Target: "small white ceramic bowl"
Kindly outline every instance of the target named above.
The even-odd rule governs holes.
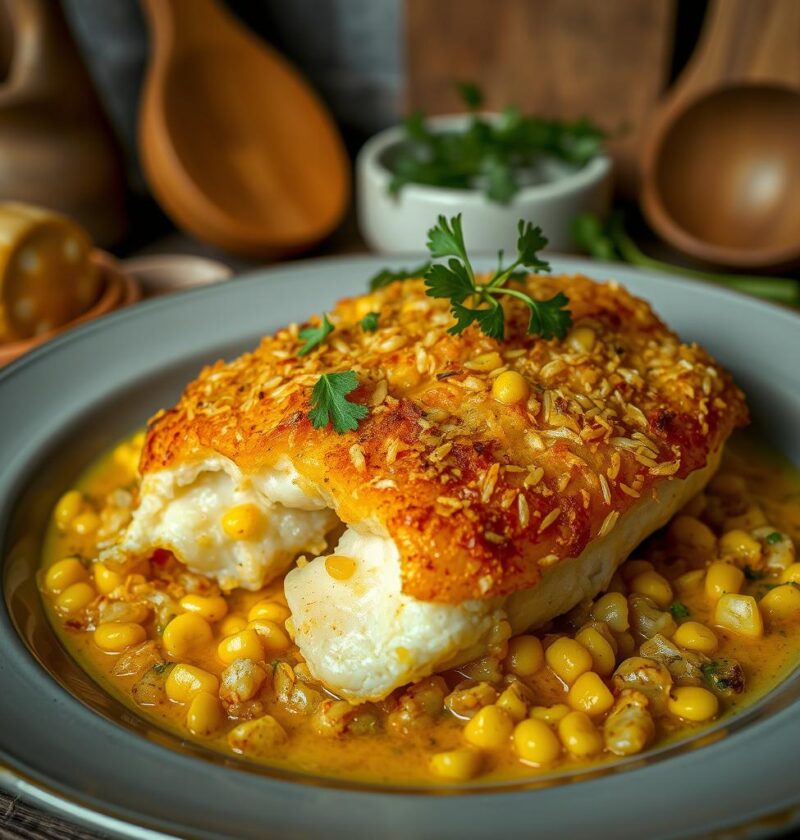
[[[392,149],[405,141],[404,127],[398,126],[381,132],[370,139],[360,151],[356,164],[357,213],[360,232],[371,249],[388,254],[421,253],[424,249],[428,231],[440,213],[449,216],[462,212],[465,238],[472,252],[495,251],[500,247],[511,253],[515,252],[517,223],[520,218],[542,227],[549,241],[549,249],[561,251],[574,250],[569,230],[572,219],[580,212],[589,211],[604,216],[610,207],[612,166],[609,156],[599,155],[579,169],[542,184],[523,187],[507,205],[488,200],[478,189],[465,190],[416,184],[406,184],[396,197],[387,191],[392,174],[385,163]],[[427,123],[435,130],[453,130],[465,127],[471,118],[468,114],[430,118]]]

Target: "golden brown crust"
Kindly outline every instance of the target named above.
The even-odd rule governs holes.
[[[321,489],[345,523],[374,519],[393,537],[400,549],[404,591],[420,599],[452,602],[495,596],[534,586],[545,568],[580,553],[590,540],[609,531],[619,516],[645,493],[656,493],[659,483],[697,470],[747,416],[743,395],[724,371],[699,346],[682,344],[644,303],[614,283],[598,284],[584,277],[530,277],[527,291],[541,300],[562,289],[569,297],[575,326],[590,327],[596,339],[590,351],[577,349],[576,339],[546,341],[525,335],[527,320],[524,304],[506,303],[506,342],[499,343],[471,327],[458,337],[446,333],[452,321],[445,301],[429,299],[421,281],[397,282],[376,293],[341,301],[329,315],[337,329],[317,351],[300,358],[297,324],[264,339],[258,349],[230,363],[216,362],[191,383],[176,407],[153,418],[141,462],[145,473],[217,452],[235,461],[244,472],[258,472],[287,457],[311,486]],[[310,391],[321,373],[356,370],[360,385],[348,398],[371,406],[356,432],[338,435],[332,429],[314,430],[307,416]],[[528,402],[508,407],[491,398],[491,383],[498,373],[510,368],[521,372],[533,386]],[[369,311],[381,312],[377,332],[365,333],[357,322]]]

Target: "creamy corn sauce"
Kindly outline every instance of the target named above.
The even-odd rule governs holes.
[[[292,640],[292,623],[280,579],[258,592],[222,592],[215,581],[186,571],[167,551],[124,567],[96,562],[100,550],[114,541],[129,522],[139,483],[136,468],[143,436],[139,433],[94,464],[57,503],[46,538],[39,583],[53,624],[69,651],[98,682],[154,723],[219,751],[277,767],[372,782],[401,784],[517,780],[545,772],[579,769],[646,751],[676,737],[697,732],[759,698],[792,670],[800,655],[800,567],[794,555],[800,536],[800,475],[752,434],[736,436],[728,446],[718,476],[671,523],[639,548],[615,575],[608,592],[535,632],[510,639],[506,621],[496,625],[488,654],[472,663],[394,692],[385,701],[354,706],[333,696],[313,679]],[[333,576],[347,574],[348,558],[333,558],[328,565]]]

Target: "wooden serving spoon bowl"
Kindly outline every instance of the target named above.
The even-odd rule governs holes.
[[[697,53],[654,119],[643,153],[642,205],[649,222],[662,237],[683,252],[709,262],[737,268],[773,268],[800,260],[800,49],[800,4],[793,0],[717,0],[711,7]]]
[[[139,142],[144,169],[154,193],[168,214],[187,231],[224,249],[253,256],[275,256],[302,250],[324,238],[340,222],[350,195],[349,163],[337,129],[319,98],[284,59],[258,39],[213,0],[141,0],[153,34],[152,55],[145,82],[140,117]]]

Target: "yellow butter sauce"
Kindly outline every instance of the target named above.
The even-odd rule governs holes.
[[[56,506],[45,544],[39,581],[52,624],[75,659],[106,689],[154,723],[211,748],[276,767],[378,783],[404,784],[518,780],[544,773],[605,764],[705,729],[717,719],[733,715],[766,693],[793,669],[800,658],[800,578],[794,550],[800,540],[800,475],[752,434],[738,434],[728,446],[718,476],[670,524],[640,547],[617,572],[607,593],[540,629],[512,640],[503,621],[495,629],[488,653],[479,660],[397,691],[383,702],[354,706],[333,696],[313,678],[291,639],[292,623],[279,579],[258,592],[222,593],[214,581],[189,573],[167,551],[126,567],[97,561],[99,553],[125,529],[137,500],[139,433],[91,466]],[[722,580],[725,602],[718,598],[714,580]]]

